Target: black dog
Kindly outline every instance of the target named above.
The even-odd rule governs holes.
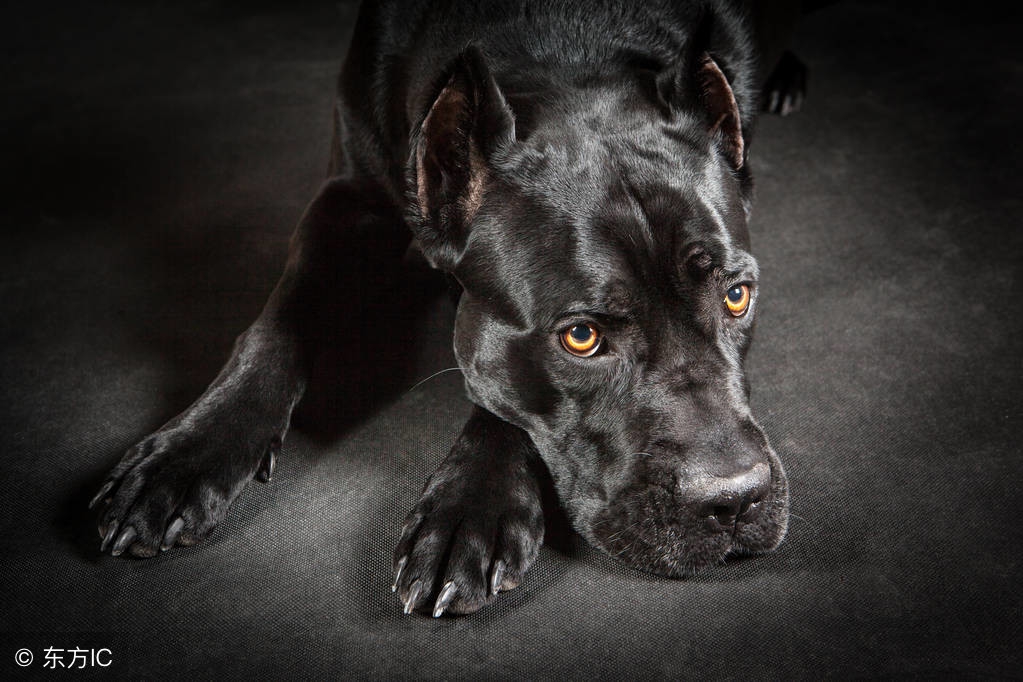
[[[547,469],[574,528],[596,546],[640,569],[677,578],[736,554],[767,552],[780,544],[787,527],[787,483],[781,464],[750,413],[743,365],[758,305],[757,265],[747,248],[752,179],[746,159],[757,98],[753,42],[746,15],[734,5],[705,2],[488,1],[465,3],[427,1],[370,3],[362,10],[338,85],[330,176],[295,230],[286,270],[259,319],[239,337],[231,359],[204,394],[184,412],[130,450],[112,472],[93,502],[105,502],[99,525],[104,549],[142,557],[205,538],[251,478],[269,479],[319,340],[328,336],[324,310],[356,323],[375,291],[388,285],[412,235],[425,260],[455,278],[462,289],[454,334],[455,352],[475,409],[451,453],[431,478],[403,530],[395,555],[395,588],[406,608],[469,613],[518,583],[535,558],[544,533],[539,479]]]

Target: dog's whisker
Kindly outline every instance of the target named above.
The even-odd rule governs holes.
[[[802,522],[806,523],[816,530],[818,529],[816,525],[812,522],[807,519],[806,518],[791,512],[789,512],[789,517],[798,519]]]
[[[461,367],[450,367],[438,371],[425,378],[418,382],[406,391],[406,395],[412,392],[428,381],[442,374],[453,371],[461,371]]]

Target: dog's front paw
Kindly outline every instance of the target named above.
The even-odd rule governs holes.
[[[101,505],[98,529],[102,539],[101,552],[109,550],[115,557],[127,552],[137,557],[150,557],[177,545],[192,545],[206,537],[224,517],[233,501],[253,476],[269,482],[282,441],[277,436],[236,438],[214,428],[200,429],[179,425],[155,432],[129,450],[109,474],[89,506]]]
[[[392,590],[397,592],[407,614],[417,609],[426,609],[436,618],[444,613],[469,614],[490,602],[501,592],[517,587],[536,558],[543,540],[544,522],[539,492],[533,480],[516,477],[509,480],[489,480],[478,472],[461,472],[457,466],[445,466],[432,477],[421,499],[408,516],[394,555],[395,578]]]
[[[806,96],[808,75],[808,70],[805,64],[791,52],[785,51],[768,79],[764,88],[763,99],[763,107],[764,111],[784,116],[797,112],[801,109]]]

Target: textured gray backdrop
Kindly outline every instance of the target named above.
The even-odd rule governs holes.
[[[287,674],[377,678],[755,678],[898,675],[991,677],[1020,675],[1021,350],[1020,112],[1023,101],[1018,17],[975,13],[979,5],[936,13],[908,3],[846,2],[808,17],[797,37],[797,51],[812,69],[806,110],[793,118],[762,118],[751,152],[759,189],[752,234],[763,273],[758,335],[749,361],[755,410],[790,473],[793,516],[788,539],[773,556],[731,563],[682,583],[629,571],[570,536],[546,547],[523,585],[475,616],[459,619],[404,617],[390,589],[390,554],[402,518],[470,412],[455,371],[408,390],[416,381],[450,365],[450,305],[439,298],[420,321],[399,313],[362,332],[367,350],[378,334],[399,341],[378,365],[352,351],[325,362],[270,486],[252,484],[210,541],[143,562],[102,557],[86,500],[125,448],[183,408],[199,393],[259,309],[283,264],[288,234],[326,169],[332,85],[355,13],[349,2],[290,7],[223,1],[188,6],[82,3],[63,9],[40,4],[5,13],[0,139],[3,245],[0,255],[0,423],[2,428],[0,667],[41,676],[42,647],[109,646],[117,675],[273,678]],[[12,656],[22,646],[35,651],[36,664],[19,671]]]

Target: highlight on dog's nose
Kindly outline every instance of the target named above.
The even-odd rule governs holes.
[[[758,513],[761,503],[770,491],[770,467],[766,462],[760,462],[745,470],[730,476],[709,476],[681,484],[685,489],[684,494],[692,502],[688,503],[697,510],[696,515],[708,519],[714,530],[724,529],[731,530],[736,529],[739,522],[752,522]]]

